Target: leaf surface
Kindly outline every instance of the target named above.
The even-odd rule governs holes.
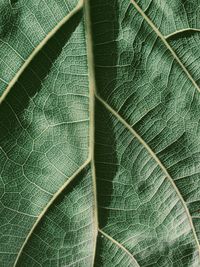
[[[200,33],[198,1],[185,1],[131,0],[50,1],[20,1],[4,1],[0,6],[0,11],[3,15],[0,24],[1,61],[0,65],[1,97],[0,119],[1,123],[0,140],[1,144],[0,165],[0,261],[2,267],[50,266],[145,267],[175,266],[194,267],[200,266],[200,143],[199,112],[200,102],[199,41]]]

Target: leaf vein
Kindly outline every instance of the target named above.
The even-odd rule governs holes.
[[[32,235],[35,229],[39,223],[46,213],[47,211],[57,198],[67,187],[77,176],[90,162],[91,161],[89,157],[77,170],[62,186],[53,196],[51,199],[42,211],[37,218],[37,219],[30,230],[28,235],[27,236],[18,253],[14,264],[13,267],[16,267],[19,259],[22,253],[25,246]]]
[[[103,104],[103,106],[113,114],[137,139],[146,149],[159,166],[171,183],[177,194],[177,195],[182,203],[189,221],[197,246],[199,253],[200,256],[200,246],[195,229],[193,223],[192,218],[190,214],[187,206],[180,192],[173,179],[168,172],[166,168],[162,163],[158,157],[152,150],[149,146],[142,138],[118,113],[104,101],[101,97],[96,94],[96,98]]]
[[[174,58],[177,62],[188,77],[196,89],[200,92],[200,89],[196,82],[191,75],[187,69],[181,61],[175,52],[172,48],[167,41],[165,37],[157,28],[154,24],[144,12],[138,5],[134,0],[130,0],[133,5],[140,14],[149,25],[152,29],[158,36],[165,45],[166,47],[171,53]]]
[[[109,235],[103,231],[104,230],[99,229],[99,233],[100,233],[105,237],[110,240],[110,241],[116,245],[127,254],[138,267],[140,267],[140,266],[134,257],[124,246],[114,239]]]

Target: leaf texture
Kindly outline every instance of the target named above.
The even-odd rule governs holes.
[[[196,267],[200,266],[200,135],[199,121],[200,93],[199,51],[200,25],[199,1],[120,0],[50,1],[41,0],[29,1],[3,1],[0,5],[1,18],[0,23],[0,90],[2,94],[0,112],[1,129],[0,136],[0,266],[5,267],[55,267],[59,266],[88,267],[92,266],[105,267]]]
[[[1,38],[0,45],[0,55],[1,59],[0,64],[1,95],[3,93],[4,89],[10,85],[11,80],[16,81],[15,76],[24,69],[23,66],[30,62],[29,58],[32,59],[31,53],[34,55],[40,48],[42,43],[50,37],[57,27],[59,25],[66,20],[66,18],[77,4],[78,0],[67,1],[57,0],[45,1],[47,0],[26,1],[2,0],[0,12],[1,12],[0,27],[0,34]]]

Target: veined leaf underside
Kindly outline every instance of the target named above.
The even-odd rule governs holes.
[[[42,0],[40,4],[46,11],[46,17],[54,20],[50,26],[40,12],[39,3],[30,3],[25,7],[20,0],[0,5],[12,27],[9,35],[5,34],[3,16],[1,33],[2,51],[7,54],[11,49],[16,55],[16,65],[10,66],[12,54],[2,60],[2,71],[0,75],[3,91],[1,98],[1,165],[0,194],[1,198],[0,211],[0,262],[2,266],[182,266],[200,266],[199,179],[199,109],[200,105],[198,68],[199,64],[198,45],[200,28],[188,8],[195,9],[195,2],[190,6],[186,1],[181,7],[179,2],[159,3],[153,0],[149,1],[124,0],[56,1],[52,0],[48,3]],[[24,25],[26,17],[30,17],[30,30],[41,27],[41,40],[38,39],[34,49],[29,49],[33,43]],[[182,17],[175,17],[177,7],[182,8]],[[21,45],[19,38],[23,34],[27,51]],[[55,17],[58,11],[62,11],[59,18]],[[153,10],[158,7],[156,16]]]

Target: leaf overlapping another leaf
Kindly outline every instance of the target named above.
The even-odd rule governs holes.
[[[200,230],[199,213],[200,198],[199,159],[199,108],[200,104],[199,83],[199,26],[198,1],[137,1],[119,0],[61,1],[21,1],[0,3],[0,9],[5,15],[1,22],[1,50],[2,56],[0,76],[2,82],[1,115],[1,131],[0,230],[0,266],[99,266],[103,267],[148,266],[200,266],[199,237]],[[37,31],[41,31],[37,38],[33,33]]]

